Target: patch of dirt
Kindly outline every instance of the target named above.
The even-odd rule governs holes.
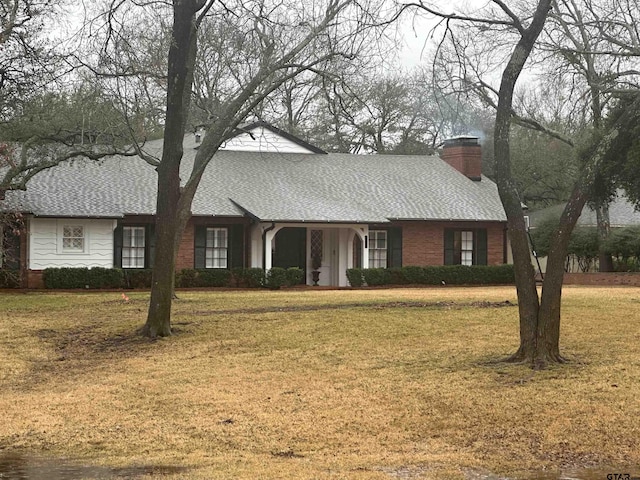
[[[299,312],[329,310],[335,310],[355,308],[366,308],[381,309],[404,308],[448,309],[459,309],[472,307],[477,308],[492,308],[513,307],[518,305],[506,300],[501,302],[478,301],[474,302],[462,303],[448,301],[432,302],[402,302],[368,303],[362,302],[356,303],[313,305],[261,307],[221,310],[204,310],[189,312],[190,315],[207,316],[239,314],[254,314],[288,312]]]
[[[272,455],[276,457],[285,458],[304,458],[304,455],[296,453],[291,449],[287,449],[285,450],[279,451],[275,451],[271,452]]]

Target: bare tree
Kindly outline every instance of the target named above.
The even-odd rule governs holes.
[[[422,10],[442,18],[448,35],[453,38],[459,33],[450,28],[452,22],[463,22],[466,34],[475,36],[475,41],[463,43],[454,42],[454,50],[461,60],[457,74],[460,79],[474,90],[486,103],[495,107],[496,115],[494,140],[495,158],[495,177],[508,220],[508,230],[513,252],[520,321],[520,347],[510,360],[530,362],[534,367],[543,367],[547,364],[564,361],[559,348],[560,320],[560,305],[564,268],[570,234],[588,198],[589,192],[603,166],[604,161],[621,129],[629,122],[634,121],[633,112],[638,100],[605,131],[600,132],[592,147],[583,157],[583,165],[553,237],[541,296],[538,295],[533,268],[531,263],[520,194],[512,174],[510,140],[510,127],[515,123],[543,132],[570,145],[573,141],[561,132],[547,126],[537,119],[517,113],[514,104],[517,83],[541,35],[554,4],[552,0],[541,0],[534,6],[518,5],[512,8],[500,0],[489,2],[486,16],[445,14],[423,4],[413,4]],[[501,64],[499,87],[493,87],[485,75],[492,70],[484,63],[489,58]],[[486,47],[483,53],[470,47],[478,45]]]
[[[256,112],[261,104],[287,82],[304,74],[322,74],[334,58],[353,59],[366,44],[361,35],[370,27],[371,15],[366,3],[349,0],[327,0],[302,6],[294,1],[237,0],[222,3],[211,0],[174,0],[171,7],[153,2],[138,7],[174,17],[169,32],[166,83],[166,106],[162,158],[156,159],[144,154],[144,159],[156,167],[158,174],[158,194],[156,210],[157,235],[150,307],[143,333],[151,337],[171,335],[171,310],[177,247],[190,216],[191,204],[205,169],[222,143],[233,135],[240,124]],[[200,119],[205,132],[189,175],[182,183],[179,174],[183,151],[183,139],[190,117]],[[110,3],[104,20],[106,45],[127,36],[115,34],[128,19]],[[128,73],[118,65],[114,77],[122,78]],[[200,111],[195,117],[192,110]]]
[[[402,74],[381,73],[374,69],[359,74],[356,78],[339,77],[337,81],[325,82],[318,102],[316,122],[311,131],[315,134],[314,141],[328,149],[355,153],[402,154],[432,154],[444,137],[467,132],[473,127],[465,116],[471,112],[443,97],[431,78],[431,73],[420,69]]]

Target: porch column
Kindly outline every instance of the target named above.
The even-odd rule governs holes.
[[[350,255],[352,251],[352,242],[349,241],[353,238],[350,228],[340,228],[338,234],[339,235],[338,242],[338,256],[337,260],[338,276],[337,274],[338,282],[338,286],[348,286],[348,282],[346,274],[346,271],[349,267],[350,261],[351,263]]]
[[[369,229],[368,225],[363,227],[362,228],[361,238],[362,242],[362,255],[361,262],[362,268],[369,268],[369,252],[368,254],[369,246]]]
[[[271,270],[272,266],[273,241],[277,232],[280,229],[273,229],[265,232],[265,250],[264,254],[265,256],[264,261],[264,265],[265,271]]]

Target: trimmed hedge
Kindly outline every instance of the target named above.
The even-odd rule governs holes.
[[[271,288],[279,288],[283,286],[293,286],[301,283],[305,273],[299,268],[294,267],[286,269],[274,267],[265,275],[261,268],[236,268],[231,271],[226,269],[184,269],[176,273],[176,287],[183,288],[228,287],[258,288],[264,286]],[[48,268],[43,271],[43,280],[46,288],[56,289],[151,288],[152,280],[152,269],[110,269],[98,267],[92,268]],[[10,277],[0,270],[0,289],[5,283],[9,286]]]
[[[233,286],[244,288],[257,288],[263,286],[264,282],[264,271],[260,268],[246,268],[238,267],[233,269],[232,270],[232,278]]]
[[[85,289],[108,288],[121,288],[124,283],[123,271],[119,269],[110,269],[98,267],[92,268],[48,268],[43,271],[43,281],[46,288],[57,289]]]
[[[354,268],[352,269],[347,269],[346,274],[349,284],[353,287],[361,287],[364,283],[363,270],[358,268]]]
[[[290,287],[302,284],[304,279],[304,271],[297,267],[291,267],[286,269],[286,286]]]
[[[136,289],[151,288],[152,282],[152,269],[123,269],[123,276],[124,280],[123,285],[124,288],[132,288]]]
[[[418,285],[473,285],[514,284],[513,265],[479,266],[455,266],[404,267],[400,268],[348,269],[346,273],[351,286],[358,287],[363,285],[376,286],[413,284]],[[275,289],[285,286],[289,287],[301,284],[305,275],[302,269],[294,267],[286,269],[274,267],[265,274],[261,268],[234,269],[230,271],[225,269],[184,269],[176,273],[176,286],[184,288],[229,287],[258,288],[262,286]],[[111,269],[95,267],[93,268],[49,268],[44,270],[43,279],[46,289],[98,289],[121,288],[151,288],[152,271],[148,269]],[[10,279],[0,271],[0,287],[8,283]]]
[[[358,287],[364,284],[371,286],[396,285],[406,285],[410,284],[419,285],[480,285],[513,284],[515,280],[513,265],[471,266],[453,265],[445,266],[429,266],[423,267],[411,266],[399,268],[347,269],[347,277],[351,286]]]
[[[176,274],[176,286],[185,288],[202,287],[230,287],[232,274],[229,270],[223,269],[184,269]]]

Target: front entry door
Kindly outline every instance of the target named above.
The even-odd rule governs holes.
[[[287,227],[278,231],[275,236],[273,258],[272,263],[274,267],[288,268],[295,267],[302,269],[305,274],[302,278],[306,278],[306,228],[299,228]]]

